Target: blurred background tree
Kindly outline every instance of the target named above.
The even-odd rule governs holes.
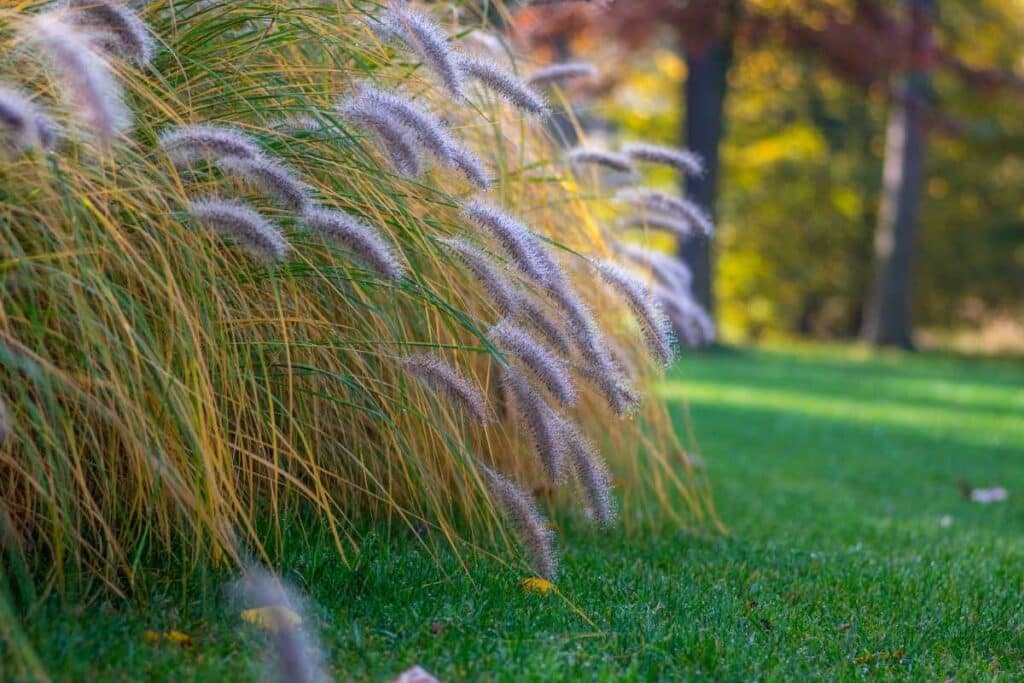
[[[911,324],[930,329],[976,327],[1001,316],[1019,316],[1024,282],[1024,175],[1021,71],[1024,67],[1024,3],[987,0],[639,0],[613,3],[604,11],[578,3],[522,11],[516,24],[522,34],[543,25],[548,39],[560,30],[575,54],[600,54],[612,34],[632,59],[605,56],[603,91],[613,95],[585,114],[613,122],[621,137],[687,144],[708,157],[712,171],[703,183],[689,183],[687,194],[713,209],[719,220],[714,269],[707,267],[703,242],[680,248],[699,276],[694,289],[708,301],[717,297],[717,316],[727,338],[739,340],[778,334],[849,337],[860,334],[873,343],[909,345]],[[882,212],[887,126],[919,143],[915,155],[904,155],[905,146],[890,144],[889,177],[901,202]],[[897,232],[906,257],[889,258]],[[923,172],[906,173],[917,157]],[[653,176],[652,182],[672,183],[669,176]]]

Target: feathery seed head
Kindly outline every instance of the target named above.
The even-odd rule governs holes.
[[[693,348],[699,348],[709,345],[714,342],[716,335],[714,323],[706,311],[692,296],[688,291],[670,290],[663,287],[656,287],[654,292],[657,299],[668,315],[673,326],[679,334],[686,346]]]
[[[601,391],[607,403],[617,416],[624,417],[636,411],[640,403],[640,396],[629,384],[624,375],[611,356],[607,355],[597,362],[589,361],[574,367],[578,373],[592,383]]]
[[[442,240],[469,269],[484,288],[495,307],[502,315],[512,315],[517,311],[520,305],[520,298],[507,279],[492,262],[485,253],[463,240],[455,238]]]
[[[86,126],[94,131],[102,142],[106,143],[125,130],[130,124],[131,116],[123,101],[121,87],[114,77],[106,60],[93,50],[86,35],[63,19],[63,13],[50,11],[36,16],[30,24],[26,37],[40,46],[61,75],[65,91],[75,114]]]
[[[512,105],[525,112],[533,114],[540,114],[547,110],[547,106],[542,97],[533,91],[515,76],[492,61],[468,56],[459,57],[458,65],[464,74],[475,79],[496,93]]]
[[[700,156],[688,150],[666,147],[645,143],[634,143],[623,147],[624,154],[635,161],[663,165],[673,168],[686,175],[697,177],[702,176],[705,170],[703,161]]]
[[[3,446],[7,441],[11,433],[11,420],[6,401],[2,398],[0,398],[0,446]]]
[[[534,72],[527,80],[528,85],[545,85],[562,82],[567,80],[579,78],[596,78],[598,74],[597,68],[592,64],[584,62],[564,62],[550,64]]]
[[[193,200],[189,212],[198,223],[237,243],[257,258],[269,261],[281,260],[288,254],[290,247],[276,226],[250,206],[238,201],[215,198]]]
[[[479,189],[484,190],[491,188],[495,182],[488,170],[478,156],[462,145],[457,145],[451,149],[451,165],[458,170],[475,186]]]
[[[503,319],[489,330],[488,337],[501,348],[520,360],[560,403],[567,406],[575,405],[578,397],[570,375],[564,363],[528,333],[508,320]]]
[[[228,126],[198,124],[171,128],[162,132],[159,137],[159,145],[175,165],[180,167],[202,158],[219,158],[228,157],[253,160],[262,158],[262,152],[258,144],[246,134],[237,129]]]
[[[608,362],[607,344],[601,333],[591,310],[568,284],[564,282],[563,286],[548,290],[555,302],[566,316],[569,335],[582,357],[595,366],[602,367]]]
[[[17,151],[35,148],[49,149],[54,144],[56,136],[56,124],[33,102],[18,90],[0,84],[0,131]]]
[[[448,36],[433,19],[403,2],[396,0],[389,0],[388,7],[389,29],[411,48],[438,76],[453,96],[458,99],[462,99],[462,73],[457,64],[457,56],[448,43]]]
[[[460,372],[439,358],[425,354],[415,354],[400,361],[420,383],[429,388],[445,395],[448,399],[460,404],[481,424],[486,424],[490,418],[490,411],[480,390],[469,382]]]
[[[356,98],[361,101],[361,106],[378,111],[392,120],[394,124],[406,128],[415,137],[423,148],[439,159],[460,171],[472,182],[485,190],[492,182],[480,161],[467,149],[456,140],[437,117],[404,98],[386,92],[364,83],[360,85]]]
[[[301,213],[312,206],[311,189],[288,169],[277,162],[262,157],[248,158],[233,156],[225,156],[217,159],[216,164],[222,171],[239,177],[255,186],[262,192],[278,201],[285,208]]]
[[[557,426],[557,415],[545,400],[515,368],[505,368],[502,373],[501,381],[505,392],[514,402],[523,425],[529,433],[536,453],[550,482],[557,484],[564,480],[564,445],[559,437]]]
[[[582,490],[590,512],[594,520],[602,527],[609,527],[615,522],[615,505],[612,493],[611,476],[606,464],[591,440],[587,438],[571,420],[559,415],[558,428],[565,445],[568,462]]]
[[[673,216],[691,223],[706,236],[713,235],[714,227],[712,220],[698,205],[687,199],[673,196],[648,188],[627,188],[617,193],[617,198],[622,201],[647,210]]]
[[[111,53],[140,65],[148,64],[151,60],[154,50],[154,42],[151,34],[144,22],[132,9],[112,0],[65,0],[67,7],[71,10],[69,19],[79,25],[98,31],[101,38],[100,44]]]
[[[647,249],[626,243],[616,243],[614,247],[616,252],[633,262],[639,265],[650,269],[651,273],[661,285],[669,290],[681,292],[689,292],[692,282],[692,274],[689,268],[681,259],[659,252]]]
[[[539,513],[535,501],[521,488],[494,470],[481,465],[480,471],[491,495],[519,536],[529,556],[534,571],[543,578],[553,580],[557,572],[557,561],[553,547],[554,535],[549,527],[546,519]]]
[[[568,159],[574,170],[584,165],[598,165],[619,173],[632,175],[636,172],[629,159],[623,155],[594,148],[578,147],[568,152]]]
[[[417,177],[422,171],[417,139],[408,128],[394,117],[381,110],[370,107],[365,100],[354,98],[341,103],[338,108],[339,113],[351,123],[370,130],[381,143],[393,169],[402,176],[409,178]]]
[[[350,101],[358,101],[362,106],[381,113],[392,118],[394,125],[404,127],[414,134],[420,144],[437,158],[447,161],[451,159],[451,149],[455,146],[455,142],[448,130],[438,118],[407,99],[379,89],[363,82],[358,88],[357,94]]]
[[[364,17],[361,21],[382,43],[392,43],[401,39],[398,29],[393,24],[390,16],[385,15],[381,17]]]
[[[523,294],[518,299],[519,316],[523,321],[527,322],[535,329],[540,332],[547,341],[562,354],[568,356],[571,352],[571,342],[562,328],[550,318],[544,308],[528,294]]]
[[[492,205],[479,200],[469,200],[462,205],[462,212],[474,224],[487,230],[495,237],[512,260],[521,271],[539,283],[548,284],[551,272],[550,260],[536,236],[526,226]]]
[[[341,244],[355,254],[368,266],[384,278],[394,281],[400,280],[404,274],[405,268],[390,246],[376,229],[342,211],[314,208],[306,211],[300,221],[300,225],[309,231],[317,233],[327,239]]]
[[[604,262],[597,266],[605,282],[615,289],[626,300],[642,330],[647,344],[659,362],[667,365],[674,356],[671,331],[664,314],[643,282],[612,263]]]
[[[619,222],[620,228],[625,229],[654,230],[669,232],[683,239],[688,239],[698,233],[698,228],[688,219],[681,219],[677,217],[658,213],[646,213],[639,215],[632,215]]]

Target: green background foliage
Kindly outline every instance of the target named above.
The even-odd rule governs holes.
[[[887,102],[886,92],[864,90],[835,77],[820,60],[764,41],[738,44],[729,82],[718,208],[719,221],[717,291],[720,321],[727,339],[757,338],[778,333],[833,337],[856,334],[871,273],[872,242],[880,198]],[[1024,286],[1024,124],[1019,116],[1024,96],[1019,88],[991,88],[968,83],[940,70],[933,80],[932,101],[943,120],[931,131],[914,282],[914,317],[919,326],[948,328],[971,325],[996,312],[1016,312]],[[630,65],[612,102],[600,108],[629,136],[671,143],[679,138],[686,67],[667,36]],[[1024,8],[1019,3],[940,1],[937,31],[939,44],[972,66],[1018,73],[1024,64]]]

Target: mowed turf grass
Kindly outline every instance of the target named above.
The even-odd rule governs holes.
[[[687,400],[729,537],[710,540],[669,532],[624,540],[618,532],[594,533],[570,524],[563,531],[563,566],[558,595],[524,595],[517,582],[523,575],[483,559],[471,559],[469,576],[453,561],[435,562],[413,543],[370,542],[354,568],[343,568],[330,548],[290,559],[288,577],[307,592],[334,677],[383,680],[416,663],[447,680],[775,679],[1022,679],[1024,665],[1024,366],[1010,361],[984,362],[899,354],[870,355],[856,349],[815,347],[799,351],[724,351],[683,360],[660,389],[682,421]],[[95,680],[104,677],[194,680],[250,680],[263,674],[263,640],[212,587],[207,590],[152,589],[144,609],[96,604],[76,613],[73,606],[46,605],[32,620],[28,632],[57,678]],[[1003,504],[985,505],[963,501],[955,484],[961,477],[976,486],[1002,485],[1011,493]],[[144,642],[143,631],[178,629],[192,636],[191,648]]]

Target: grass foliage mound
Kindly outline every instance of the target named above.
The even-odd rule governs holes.
[[[605,264],[614,258],[537,115],[541,93],[522,85],[515,61],[471,27],[481,23],[469,7],[456,13],[391,3],[249,1],[120,3],[73,0],[61,3],[22,3],[0,11],[0,244],[3,292],[0,319],[4,443],[0,456],[3,564],[26,584],[84,574],[125,592],[151,559],[171,552],[189,564],[264,552],[285,545],[282,518],[314,515],[328,526],[343,557],[359,545],[359,527],[367,518],[408,527],[421,536],[498,548],[518,539],[539,574],[556,571],[549,527],[534,499],[586,512],[598,523],[611,522],[616,506],[627,527],[642,524],[648,512],[695,529],[713,517],[704,491],[657,400],[634,402],[656,376],[665,338],[643,296],[645,283]]]

